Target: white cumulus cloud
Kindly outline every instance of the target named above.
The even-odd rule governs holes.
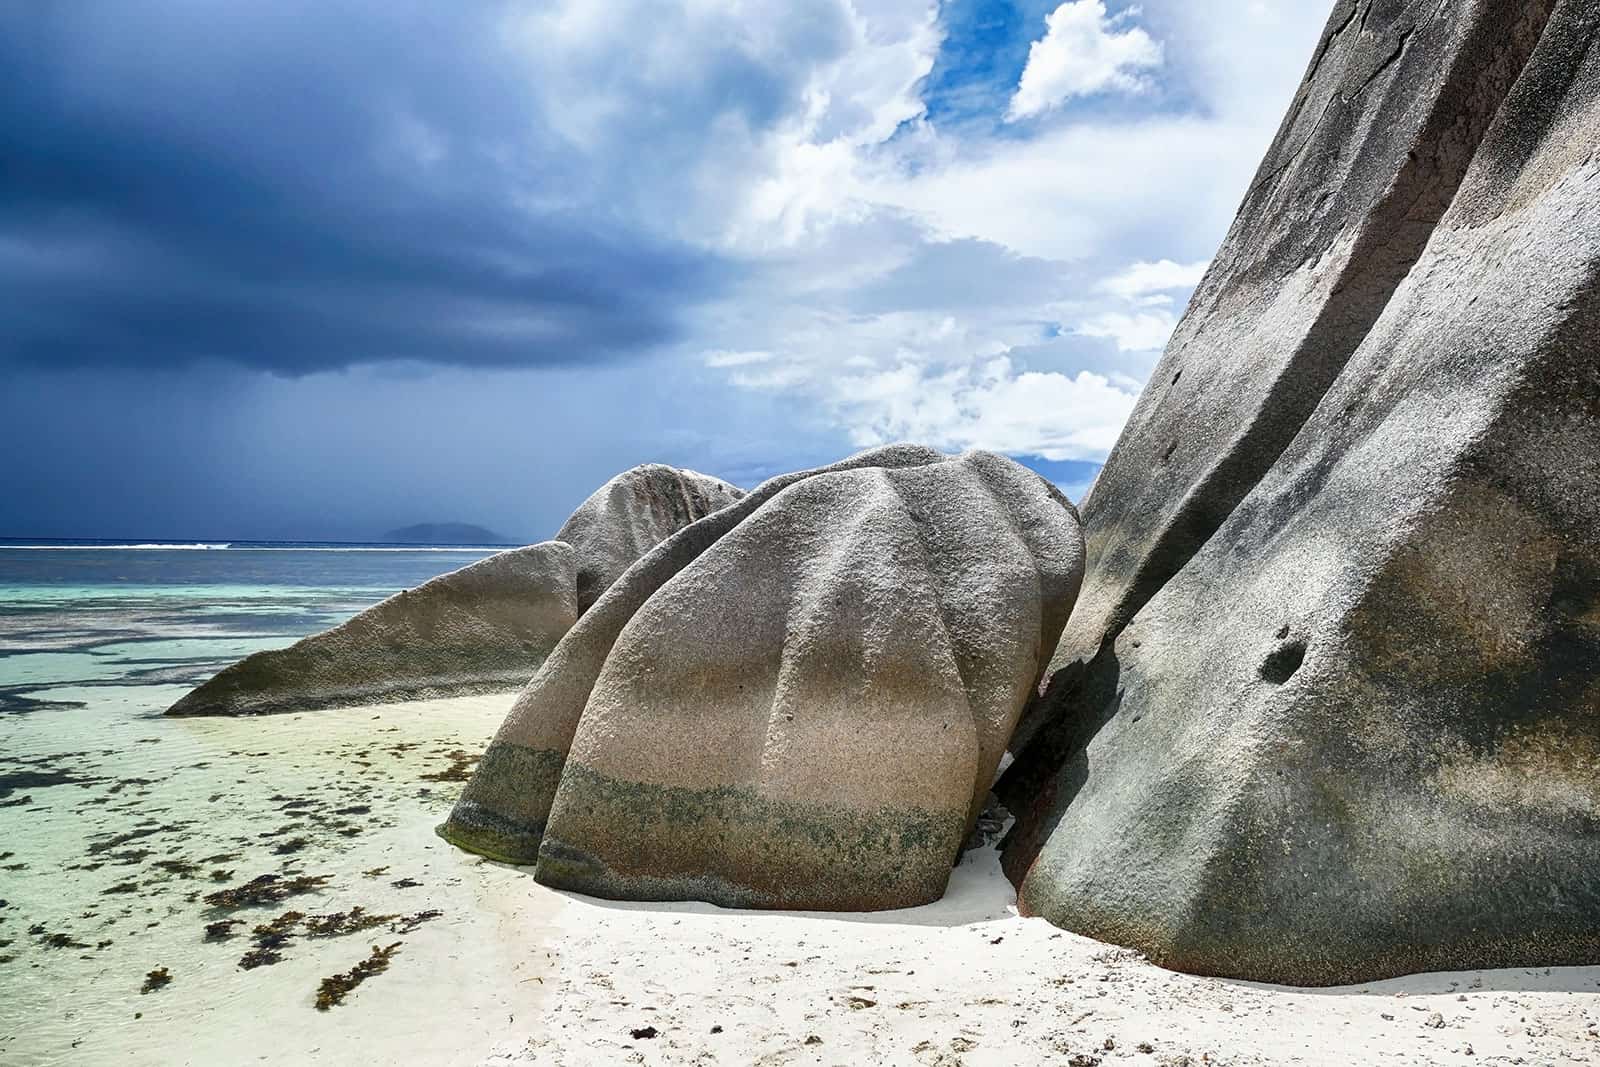
[[[1176,325],[1176,318],[1170,311],[1162,309],[1147,309],[1134,312],[1111,311],[1100,314],[1079,325],[1079,332],[1087,336],[1113,340],[1121,352],[1137,352],[1161,349],[1166,345]]]
[[[717,438],[715,447],[753,456],[805,436],[820,458],[845,445],[911,439],[950,449],[976,447],[1056,461],[1098,461],[1108,452],[1230,218],[1289,99],[1324,16],[1290,0],[1259,0],[1221,20],[1190,0],[1056,1],[1020,75],[983,84],[984,119],[952,118],[930,86],[949,76],[942,61],[981,46],[933,0],[703,0],[664,9],[645,0],[552,0],[509,22],[572,178],[528,183],[542,210],[596,214],[676,239],[701,253],[723,288],[682,310],[681,385],[747,416],[735,432],[684,426],[677,433]],[[1125,93],[1115,115],[1087,109],[1069,122],[1016,123],[1088,94]]]
[[[1140,8],[1129,8],[1114,17],[1109,16],[1103,0],[1067,0],[1046,17],[1046,35],[1031,45],[1029,56],[1006,115],[1010,122],[1044,113],[1073,97],[1114,90],[1137,92],[1146,87],[1144,72],[1162,65],[1164,47],[1140,27],[1128,24]]]
[[[1166,258],[1155,261],[1139,261],[1098,283],[1094,291],[1122,301],[1123,307],[1112,306],[1088,317],[1078,324],[1077,332],[1084,336],[1113,340],[1120,352],[1139,352],[1158,351],[1165,347],[1177,323],[1175,295],[1191,290],[1199,282],[1209,264],[1205,261],[1182,264]]]
[[[1181,289],[1189,289],[1197,286],[1209,264],[1209,260],[1182,265],[1167,258],[1152,262],[1137,262],[1118,274],[1099,284],[1101,290],[1131,301],[1136,301],[1151,295]]]
[[[982,362],[935,371],[910,363],[846,379],[837,395],[838,403],[847,410],[854,443],[863,447],[901,440],[921,441],[949,451],[983,448],[1004,453],[1036,455],[1051,461],[1100,459],[1112,447],[1137,398],[1136,392],[1118,388],[1105,377],[1084,370],[1070,376],[1059,372],[1019,371],[1002,355]]]
[[[705,353],[703,360],[705,366],[713,368],[723,368],[738,367],[770,362],[773,358],[773,353],[764,351],[735,351],[719,350]]]

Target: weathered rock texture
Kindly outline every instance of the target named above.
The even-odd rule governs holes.
[[[257,653],[230,667],[171,706],[171,715],[256,714],[515,690],[528,680],[583,611],[631,563],[669,535],[744,495],[741,490],[719,479],[660,465],[645,465],[618,475],[584,502],[552,541],[500,553],[390,598],[329,631],[308,637],[285,649]]]
[[[393,596],[332,629],[303,639],[287,648],[256,653],[228,667],[172,705],[168,715],[262,714],[510,690],[522,684],[578,618],[576,551],[568,544],[553,541],[497,554]]]
[[[1199,549],[1273,464],[1341,371],[1416,260],[1449,202],[1501,100],[1540,36],[1551,0],[1470,0],[1442,5],[1424,0],[1340,0],[1309,70],[1223,244],[1082,509],[1090,565],[1082,594],[1051,667],[1053,672],[1088,660]],[[1019,745],[1030,737],[1039,717],[1031,713],[1019,732]]]
[[[1083,569],[1076,514],[1051,485],[1010,461],[980,451],[955,459],[923,449],[898,447],[865,454],[832,467],[779,478],[665,542],[619,581],[565,639],[519,699],[441,834],[466,847],[518,863],[537,862],[536,877],[546,884],[607,897],[706,900],[730,906],[863,910],[910,906],[939,898],[964,836],[981,807],[1014,724],[1070,609]]]
[[[700,473],[652,463],[633,468],[616,477],[589,497],[570,517],[554,538],[571,545],[579,552],[578,593],[580,611],[586,610],[635,562],[668,537],[696,521],[744,497],[744,492],[731,484]]]
[[[1600,311],[1600,10],[1587,1],[1341,4],[1295,110],[1118,449],[1083,509],[1091,555],[1084,602],[1063,639],[1037,731],[1000,787],[1019,819],[1005,856],[1025,909],[1080,933],[1135,946],[1176,969],[1298,984],[1353,982],[1418,971],[1600,962]],[[1326,99],[1326,136],[1301,137],[1307,109]],[[1306,160],[1364,159],[1354,176],[1329,163],[1326,183]],[[1276,234],[1289,255],[1262,257],[1257,234]],[[1397,240],[1416,252],[1375,254],[1369,242]],[[1399,49],[1383,72],[1370,58]]]

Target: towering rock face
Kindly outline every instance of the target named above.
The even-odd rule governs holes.
[[[1423,0],[1340,0],[1314,56],[1310,69],[1237,217],[1082,510],[1090,563],[1082,595],[1051,668],[1054,673],[1088,661],[1204,543],[1273,464],[1343,369],[1417,258],[1448,205],[1505,93],[1540,37],[1552,0],[1471,0],[1443,5]],[[1019,748],[1040,720],[1032,713],[1019,731]]]
[[[1070,609],[1082,572],[1082,547],[1073,510],[1048,483],[1006,459],[980,452],[954,459],[921,449],[893,448],[775,481],[668,540],[617,583],[563,642],[519,700],[441,833],[458,844],[515,862],[534,862],[540,882],[606,897],[707,900],[731,906],[866,910],[916,905],[941,896],[958,849],[988,790],[1014,724]]]
[[[390,598],[336,627],[283,649],[256,653],[229,667],[172,705],[168,715],[259,714],[514,690],[526,682],[584,610],[632,562],[669,535],[744,495],[740,489],[718,479],[657,464],[624,471],[585,501],[553,541],[500,553]]]
[[[1588,1],[1436,3],[1342,4],[1277,147],[1084,511],[1091,556],[1084,603],[1063,640],[1037,730],[1001,786],[1019,819],[1005,856],[1024,909],[1078,932],[1135,946],[1177,969],[1307,985],[1354,982],[1416,970],[1596,963],[1600,953],[1600,359],[1600,10]],[[1296,131],[1319,94],[1348,136],[1329,143],[1394,177],[1355,186],[1384,191],[1323,217],[1318,184],[1303,185]],[[1261,291],[1250,234],[1275,232],[1314,255],[1267,272],[1293,299],[1233,305],[1229,293]],[[1391,233],[1418,248],[1411,261],[1341,252]],[[1393,26],[1409,26],[1386,72],[1357,61]],[[1167,456],[1148,482],[1132,464]],[[1383,223],[1399,189],[1403,221]],[[1287,337],[1279,365],[1264,341]],[[1410,130],[1393,116],[1427,115]]]

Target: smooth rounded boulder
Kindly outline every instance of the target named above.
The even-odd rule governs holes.
[[[567,638],[523,694],[441,833],[466,847],[535,866],[542,883],[615,899],[700,899],[728,906],[866,911],[913,906],[941,896],[962,841],[982,805],[1016,719],[1059,633],[1081,580],[1083,556],[1075,512],[1052,485],[1009,460],[979,451],[955,459],[924,449],[896,448],[770,482],[732,509],[691,526],[641,561]]]
[[[576,620],[631,563],[672,533],[744,496],[736,486],[697,472],[650,463],[622,473],[591,495],[563,526],[555,540],[500,553],[396,595],[329,630],[303,639],[287,648],[256,653],[227,668],[174,704],[167,713],[175,716],[277,713],[408,700],[513,691],[525,684]]]
[[[663,540],[692,523],[744,497],[744,491],[718,478],[659,464],[647,464],[632,468],[612,479],[583,502],[558,531],[554,539],[572,545],[578,552],[577,592],[580,612],[588,609],[629,567]]]
[[[519,687],[578,618],[576,551],[568,544],[553,541],[499,553],[397,594],[333,628],[284,648],[255,653],[228,667],[175,703],[166,713],[173,716],[266,714],[503,691]]]

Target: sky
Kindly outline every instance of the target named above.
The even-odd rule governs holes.
[[[591,490],[642,461],[692,467],[745,485],[890,441],[1003,451],[1080,496],[1110,448],[1228,224],[1302,76],[1327,10],[1305,0],[1066,0],[556,0],[445,5],[404,0],[141,0],[136,4],[14,4],[0,16],[0,536],[368,540],[407,523],[470,521],[523,541],[546,538]]]

